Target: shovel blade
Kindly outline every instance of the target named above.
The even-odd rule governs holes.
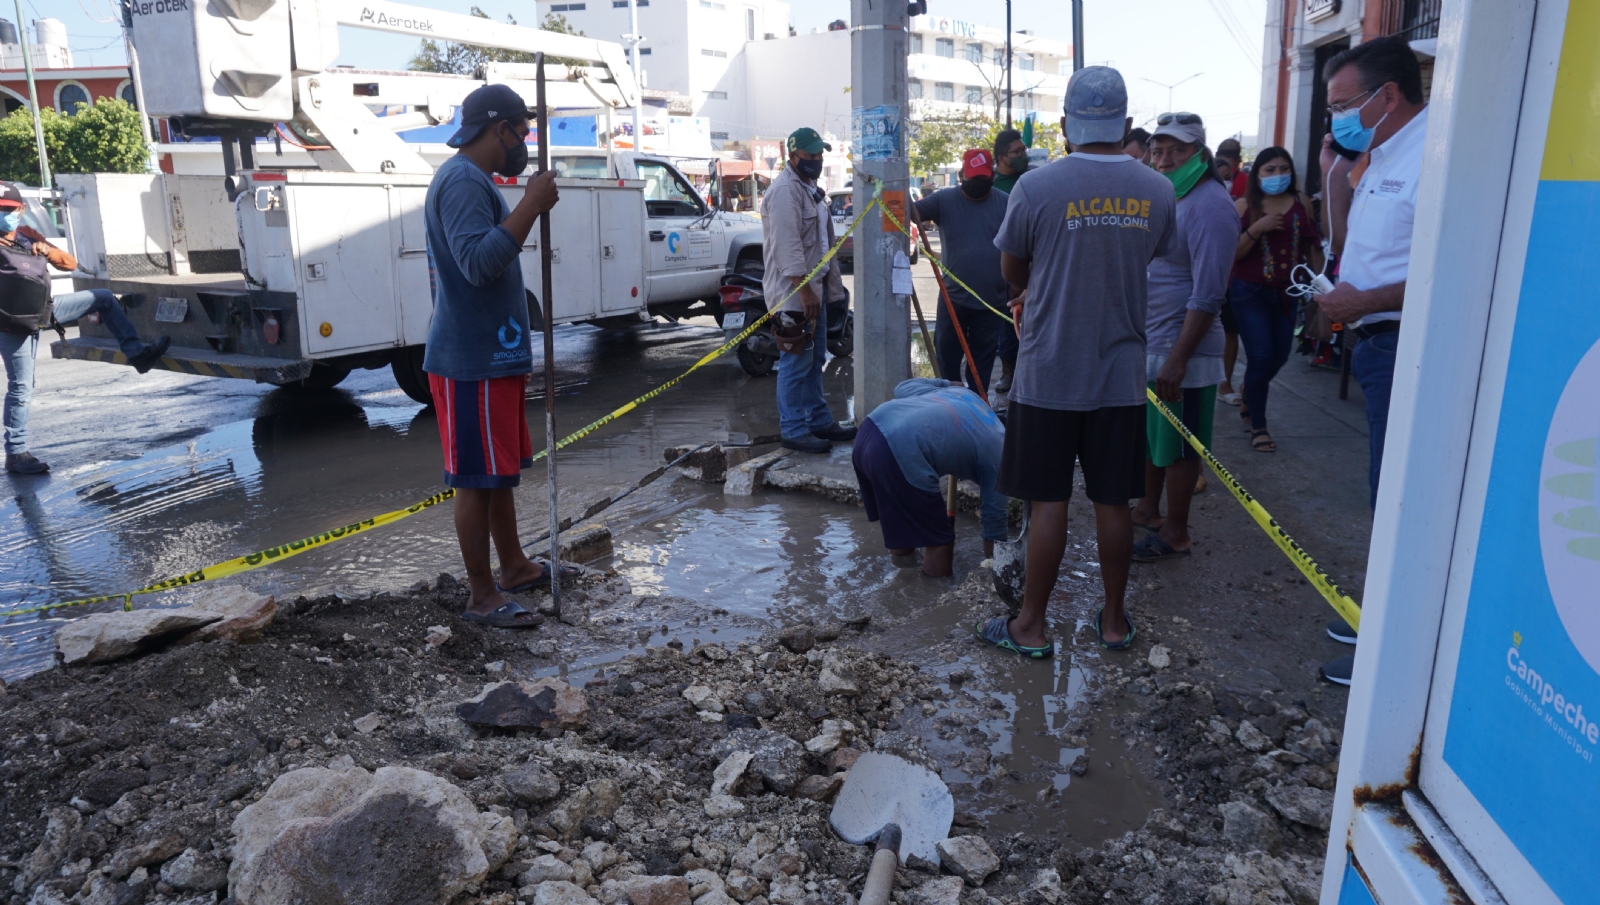
[[[1011,607],[1011,615],[1015,616],[1020,611],[1026,570],[1026,552],[1030,511],[1030,505],[1024,501],[1022,524],[1019,535],[1016,539],[995,543],[992,561],[995,591]]]
[[[911,853],[938,864],[937,842],[947,838],[954,814],[953,798],[944,782],[933,772],[892,755],[872,752],[863,755],[850,770],[830,816],[830,823],[839,837],[853,844],[866,844],[873,841],[888,823],[898,824],[903,833],[899,854],[902,864]]]

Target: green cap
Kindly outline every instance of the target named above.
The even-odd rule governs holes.
[[[826,150],[832,150],[831,145],[825,142],[815,130],[808,127],[803,127],[794,131],[787,139],[787,148],[789,152],[799,151],[807,153],[819,154]]]

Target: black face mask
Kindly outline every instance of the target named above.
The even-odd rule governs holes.
[[[1030,162],[1026,153],[1009,156],[1006,160],[1007,165],[1015,174],[1019,175],[1027,171],[1030,167]]]
[[[792,163],[798,176],[809,181],[819,178],[823,170],[823,162],[821,158],[812,159],[798,158]]]
[[[986,176],[975,176],[962,181],[961,190],[964,195],[973,200],[981,200],[989,194],[992,188],[992,177]]]
[[[503,177],[518,177],[527,167],[529,162],[529,152],[526,142],[519,139],[513,146],[507,147],[497,132],[497,138],[500,142],[505,153],[505,157],[501,168],[497,170]]]

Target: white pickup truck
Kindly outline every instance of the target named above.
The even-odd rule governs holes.
[[[237,201],[230,205],[220,179],[190,175],[60,175],[80,264],[74,285],[139,296],[127,312],[142,334],[168,334],[174,341],[161,367],[183,372],[313,388],[334,387],[353,369],[390,366],[401,388],[424,405],[432,400],[420,365],[432,312],[422,212],[429,176],[396,174],[374,176],[313,170],[254,171],[241,174]],[[640,325],[655,318],[721,317],[716,291],[724,274],[762,266],[760,221],[746,215],[712,211],[670,161],[620,152],[614,159],[562,149],[551,158],[554,168],[583,175],[557,179],[563,198],[552,213],[554,319],[557,324],[581,323],[610,328]],[[85,324],[78,338],[52,344],[53,356],[123,363],[106,329]],[[537,231],[527,241],[521,263],[536,324],[540,319],[533,297],[542,281]],[[508,203],[516,204],[524,179],[502,180]],[[615,175],[589,179],[596,158]]]

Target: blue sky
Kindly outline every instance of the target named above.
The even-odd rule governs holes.
[[[1085,45],[1088,62],[1116,65],[1129,81],[1131,108],[1139,120],[1151,118],[1168,107],[1168,91],[1154,83],[1173,83],[1201,73],[1173,91],[1171,106],[1204,115],[1212,144],[1230,134],[1255,132],[1260,98],[1260,63],[1267,0],[1086,0]],[[49,15],[65,21],[77,65],[112,65],[126,62],[111,0],[21,0],[28,19]],[[373,68],[402,68],[416,48],[415,39],[341,28],[342,62]],[[1062,41],[1071,41],[1070,4],[1065,0],[1014,0],[1013,27]],[[997,27],[1004,25],[1004,0],[929,0],[930,14],[957,17]],[[791,4],[794,27],[804,32],[850,15],[850,0],[799,0]],[[535,4],[524,0],[476,0],[492,16],[510,14],[527,25],[536,21]],[[412,5],[466,13],[474,0],[410,0]],[[12,3],[0,3],[0,16],[13,17]]]

